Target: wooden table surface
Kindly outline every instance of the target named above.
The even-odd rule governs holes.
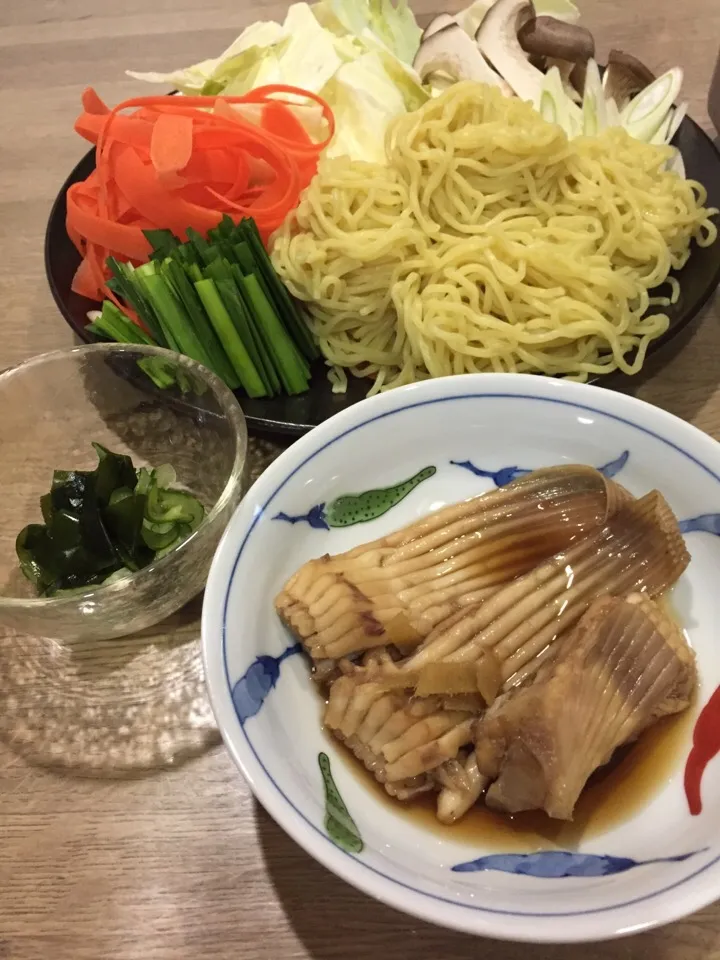
[[[232,960],[362,960],[377,955],[389,960],[468,960],[486,951],[496,960],[517,960],[528,955],[528,947],[485,943],[410,920],[362,895],[309,859],[258,806],[222,747],[174,772],[130,781],[76,780],[32,768],[0,742],[0,960],[149,960],[213,958]],[[170,68],[217,54],[249,21],[281,17],[285,4],[269,0],[120,0],[1,0],[0,17],[0,369],[43,351],[70,345],[71,335],[51,301],[43,270],[43,236],[50,207],[60,185],[86,146],[71,130],[82,88],[91,82],[110,103],[147,90],[124,76],[124,70]],[[580,0],[585,21],[596,33],[601,57],[613,45],[623,45],[657,70],[681,63],[686,71],[685,91],[694,117],[709,128],[705,100],[720,37],[719,0]],[[720,307],[715,299],[691,343],[660,373],[641,386],[638,395],[690,421],[720,440]],[[720,957],[720,904],[666,929],[611,944],[536,949],[533,954],[551,960],[712,960]],[[418,14],[453,6],[440,0],[416,0]]]

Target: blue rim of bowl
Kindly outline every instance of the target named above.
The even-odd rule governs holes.
[[[412,409],[443,403],[466,400],[505,399],[552,403],[609,418],[637,430],[663,443],[691,461],[720,484],[720,476],[700,460],[667,438],[622,416],[589,405],[562,399],[529,394],[492,392],[494,393],[465,393],[409,403],[369,418],[343,431],[309,454],[283,479],[261,507],[255,510],[252,521],[234,558],[222,608],[222,651],[223,669],[228,692],[232,701],[232,686],[227,659],[227,616],[229,599],[240,558],[253,532],[274,499],[298,471],[317,456],[340,440],[373,423]],[[580,917],[612,912],[650,900],[680,887],[720,862],[720,854],[685,877],[656,891],[624,902],[586,910],[549,912],[512,911],[463,903],[422,890],[386,874],[366,862],[360,857],[341,850],[340,852],[366,870],[403,889],[436,902],[462,908],[476,913],[534,919],[554,919]],[[326,833],[308,818],[283,791],[265,766],[242,724],[238,722],[238,726],[255,760],[278,794],[306,825],[336,852],[339,848],[327,837]]]

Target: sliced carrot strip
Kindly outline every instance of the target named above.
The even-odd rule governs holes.
[[[171,230],[179,236],[184,236],[188,226],[193,226],[203,234],[217,226],[221,218],[219,211],[207,209],[184,200],[175,193],[171,195],[158,181],[150,164],[146,164],[130,149],[126,149],[118,156],[115,168],[117,187],[140,215]]]
[[[115,117],[119,111],[135,107],[154,108],[169,112],[181,113],[190,108],[214,108],[219,98],[230,103],[255,103],[267,101],[276,94],[281,93],[296,97],[312,100],[321,106],[329,129],[327,138],[314,146],[316,150],[321,151],[330,143],[335,131],[334,116],[328,104],[320,97],[312,92],[291,86],[276,84],[256,89],[242,96],[230,96],[224,95],[220,98],[208,96],[184,96],[180,98],[174,98],[172,104],[167,96],[148,97],[131,99],[113,108],[109,117]],[[286,99],[285,103],[292,103]]]
[[[96,144],[99,135],[104,123],[104,118],[98,115],[91,114],[86,112],[80,115],[75,122],[74,127],[75,132],[85,139],[92,143]]]
[[[183,170],[183,176],[188,182],[219,183],[233,184],[236,180],[240,168],[244,169],[245,175],[249,177],[247,158],[242,155],[232,153],[224,149],[207,149],[202,152],[195,150],[191,159]]]
[[[132,145],[149,152],[153,130],[153,125],[146,120],[133,117],[120,116],[115,118],[113,122],[113,140]],[[108,120],[107,116],[85,112],[78,117],[74,128],[79,135],[93,143],[97,143],[98,139]]]
[[[228,101],[218,97],[214,110],[214,116],[218,116],[246,132],[261,130],[264,135],[279,145],[290,155],[298,157],[312,156],[317,158],[320,147],[312,141],[304,128],[288,105],[278,101],[269,101],[263,105],[263,114],[270,106],[275,112],[275,124],[276,130],[285,127],[281,134],[265,127],[262,116],[260,126],[248,119],[232,107]],[[295,140],[291,135],[296,126],[301,130],[301,139]]]
[[[72,292],[90,299],[96,299],[98,294],[98,286],[97,279],[94,277],[92,267],[89,258],[85,258],[81,262],[77,269],[72,282],[71,287]]]
[[[89,87],[82,92],[81,100],[84,111],[91,114],[104,115],[109,114],[110,109],[99,96],[93,88]]]
[[[267,101],[273,98],[273,102],[288,103],[294,105],[292,100],[276,100],[274,95],[283,93],[295,97],[301,97],[316,102],[322,109],[323,115],[328,125],[328,135],[324,140],[314,145],[319,153],[329,145],[335,135],[335,120],[334,115],[327,102],[315,93],[291,86],[274,84],[252,90],[241,99],[247,103],[262,101]],[[227,98],[231,103],[233,98]]]
[[[284,105],[279,102],[268,102],[263,109],[261,119],[262,128],[282,140],[287,140],[289,144],[309,148],[315,153],[316,148],[305,128],[295,114]]]
[[[89,212],[74,202],[72,186],[67,193],[67,203],[68,217],[74,230],[89,242],[108,247],[128,258],[141,261],[147,259],[151,247],[140,229],[111,222]]]
[[[254,188],[258,188],[273,182],[274,178],[273,170],[264,160],[254,157],[248,157],[248,165],[249,171],[248,184]]]
[[[95,281],[97,288],[101,291],[106,290],[104,271],[104,266],[109,252],[103,247],[99,247],[93,244],[89,244],[86,258],[90,265],[90,271]],[[118,304],[117,298],[107,287],[107,294],[116,305]]]
[[[85,242],[79,233],[71,225],[66,218],[66,230],[71,241],[82,257],[84,257],[85,249]]]
[[[230,212],[230,208],[219,205],[218,199],[210,194],[207,186],[201,183],[194,183],[188,185],[178,192],[178,196],[189,203],[204,207],[215,208],[222,209],[223,212]]]
[[[83,92],[83,111],[74,125],[78,133],[96,145],[96,168],[84,183],[74,184],[67,192],[67,232],[84,259],[73,281],[74,289],[84,295],[107,296],[119,303],[107,286],[106,258],[110,255],[140,264],[151,251],[143,230],[164,228],[184,237],[189,226],[204,234],[218,224],[222,215],[253,217],[265,242],[298,202],[301,192],[315,173],[321,152],[335,133],[333,113],[321,97],[295,87],[273,84],[241,97],[177,97],[161,96],[133,98],[109,109],[92,88]],[[327,125],[328,137],[315,143],[295,111],[299,101],[319,104]],[[243,105],[246,110],[236,110],[233,105]],[[118,304],[136,322],[130,311]]]
[[[160,176],[171,173],[178,173],[184,169],[190,160],[193,152],[193,119],[182,115],[161,114],[154,124],[150,147],[150,158],[156,173]]]

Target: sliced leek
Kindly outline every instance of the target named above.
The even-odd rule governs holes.
[[[586,76],[582,107],[583,125],[583,133],[587,136],[594,136],[604,131],[608,126],[607,117],[607,103],[604,92],[598,66],[595,60],[591,58],[587,64]]]
[[[648,143],[661,127],[680,90],[683,80],[683,71],[677,67],[668,71],[657,79],[628,103],[621,113],[622,125],[632,137]]]
[[[670,124],[666,138],[666,143],[670,144],[674,138],[687,114],[689,106],[687,102],[683,102],[678,107],[674,108]]]
[[[570,98],[564,89],[560,72],[557,66],[553,66],[546,74],[535,107],[545,120],[560,126],[569,138],[575,137],[582,129],[582,114],[580,109]]]

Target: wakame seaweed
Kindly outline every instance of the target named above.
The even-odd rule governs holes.
[[[123,571],[137,571],[176,547],[196,529],[204,517],[203,505],[189,493],[171,488],[177,478],[171,465],[136,469],[130,456],[112,452],[98,443],[92,443],[99,460],[94,471],[58,470],[54,472],[50,491],[39,500],[44,523],[28,524],[16,538],[16,551],[23,573],[36,587],[40,596],[52,596],[60,591],[96,585]]]

